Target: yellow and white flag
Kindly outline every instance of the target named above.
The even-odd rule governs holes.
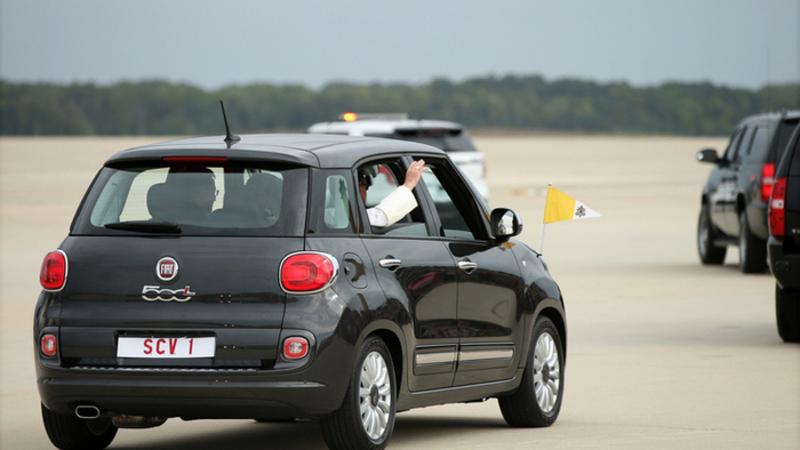
[[[549,185],[546,201],[544,220],[545,224],[569,220],[573,220],[600,217],[600,214],[587,207],[582,203]]]

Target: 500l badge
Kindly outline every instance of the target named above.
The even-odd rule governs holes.
[[[152,302],[155,301],[171,302],[169,301],[184,302],[188,301],[196,294],[190,291],[190,286],[187,285],[185,288],[175,290],[163,288],[157,285],[144,285],[142,293],[142,299]]]

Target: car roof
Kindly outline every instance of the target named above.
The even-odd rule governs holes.
[[[446,121],[434,120],[412,120],[408,119],[400,120],[366,119],[368,120],[342,121],[323,122],[315,124],[308,128],[307,133],[314,133],[345,134],[358,136],[369,135],[387,135],[392,134],[399,130],[418,130],[437,129],[456,130],[460,131],[464,129],[463,125],[458,123]]]
[[[254,134],[240,136],[240,140],[228,146],[225,142],[225,136],[216,136],[187,138],[159,143],[128,149],[115,154],[106,161],[106,166],[118,163],[157,159],[168,156],[183,157],[226,157],[239,160],[270,161],[278,161],[322,168],[351,168],[359,161],[366,158],[383,155],[389,156],[404,153],[435,156],[445,156],[445,152],[432,146],[406,141],[368,137],[361,137],[318,134]]]
[[[800,110],[789,110],[787,111],[778,111],[768,112],[752,115],[747,117],[743,119],[741,123],[748,123],[757,121],[766,120],[776,121],[786,119],[795,120],[800,119]]]

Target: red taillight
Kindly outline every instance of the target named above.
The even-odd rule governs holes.
[[[47,334],[42,336],[41,345],[41,351],[44,355],[51,356],[56,355],[57,351],[57,341],[55,336],[51,334]]]
[[[767,202],[770,197],[773,188],[775,172],[775,163],[765,163],[762,169],[761,185],[761,189],[762,201]]]
[[[292,254],[286,258],[281,265],[280,276],[282,286],[284,290],[291,292],[311,292],[321,290],[328,286],[334,279],[338,271],[338,265],[333,257],[322,253],[304,253]]]
[[[283,346],[283,354],[284,358],[289,360],[303,358],[308,354],[309,345],[307,339],[300,337],[290,337],[285,340]]]
[[[771,196],[769,199],[768,205],[769,227],[771,236],[782,237],[785,235],[785,211],[786,189],[786,178],[779,178],[774,183]]]
[[[62,250],[57,250],[48,253],[45,257],[40,272],[40,283],[45,290],[52,291],[60,291],[64,286],[67,275],[67,260],[66,255]]]

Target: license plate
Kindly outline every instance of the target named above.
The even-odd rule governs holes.
[[[215,337],[161,337],[119,337],[116,357],[123,358],[206,358],[215,356]]]

